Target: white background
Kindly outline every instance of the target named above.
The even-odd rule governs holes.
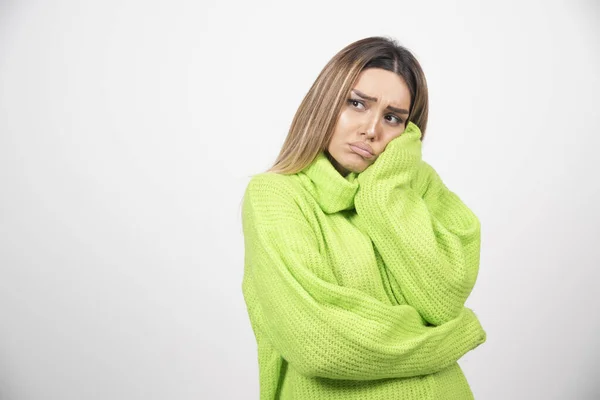
[[[390,35],[417,55],[428,79],[431,105],[424,155],[447,183],[477,213],[482,223],[482,253],[479,279],[467,304],[477,313],[488,335],[487,342],[459,361],[477,399],[600,399],[600,307],[598,283],[600,276],[600,138],[600,31],[600,8],[597,1],[332,1],[168,2],[122,0],[118,1],[2,1],[0,12],[0,399],[14,400],[258,399],[258,367],[254,340],[241,291],[244,256],[240,214],[241,199],[250,176],[269,168],[278,153],[299,103],[326,62],[344,46],[365,36]]]

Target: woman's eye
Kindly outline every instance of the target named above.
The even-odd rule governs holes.
[[[364,107],[363,101],[362,103],[361,101],[354,99],[348,99],[348,103],[352,105],[353,107],[358,108],[358,105],[362,105]]]
[[[396,124],[401,124],[403,122],[402,119],[399,118],[394,115],[388,115],[388,117],[391,117],[395,119],[396,120]]]

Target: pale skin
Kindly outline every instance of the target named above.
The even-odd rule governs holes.
[[[406,127],[410,104],[410,92],[403,78],[392,72],[378,68],[370,68],[361,72],[355,82],[338,117],[334,132],[325,153],[336,169],[344,176],[351,172],[361,172],[371,165],[392,139],[401,135]],[[372,156],[361,155],[358,150],[350,146],[354,141],[368,144],[373,152]],[[364,96],[375,98],[378,100],[368,100]]]

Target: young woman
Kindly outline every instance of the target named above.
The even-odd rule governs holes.
[[[252,328],[257,340],[261,399],[446,399],[473,399],[473,394],[456,360],[485,341],[486,334],[472,310],[463,306],[477,279],[480,253],[480,221],[455,193],[446,187],[434,169],[421,158],[421,144],[427,124],[428,98],[425,76],[415,56],[389,38],[369,37],[348,45],[329,61],[300,105],[282,149],[272,169],[252,176],[243,198],[242,217],[245,248],[245,265],[242,289]]]

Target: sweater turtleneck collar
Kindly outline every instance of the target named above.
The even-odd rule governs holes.
[[[351,172],[345,177],[337,171],[325,153],[322,150],[309,165],[302,170],[299,174],[304,175],[310,179],[307,180],[308,187],[323,211],[328,214],[337,212],[343,210],[354,209],[354,198],[358,189],[357,172]]]

